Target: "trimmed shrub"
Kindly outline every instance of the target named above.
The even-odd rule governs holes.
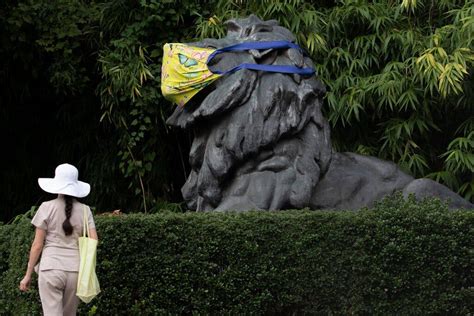
[[[473,240],[474,214],[472,210],[449,211],[440,201],[424,201],[420,203],[398,197],[379,204],[372,209],[355,212],[315,211],[304,210],[298,211],[227,213],[188,213],[180,214],[167,212],[151,215],[138,214],[115,217],[97,216],[96,220],[100,239],[98,258],[98,273],[102,289],[100,296],[89,305],[81,305],[81,314],[114,315],[203,314],[264,314],[381,315],[425,315],[442,314],[465,315],[474,312]],[[32,228],[26,219],[14,225],[0,226],[1,252],[1,271],[0,314],[36,314],[41,310],[35,282],[30,293],[20,294],[18,285],[26,266],[29,244],[32,237]]]

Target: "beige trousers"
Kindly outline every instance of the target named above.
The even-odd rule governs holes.
[[[76,315],[77,308],[79,303],[79,299],[76,295],[78,272],[73,272],[58,270],[47,270],[45,271],[40,271],[38,279],[39,292],[42,304],[43,312],[44,316],[68,316]]]

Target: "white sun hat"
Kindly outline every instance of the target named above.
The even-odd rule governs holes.
[[[78,180],[78,172],[77,168],[72,165],[66,163],[58,166],[55,170],[55,178],[39,178],[38,181],[39,186],[45,191],[49,193],[62,194],[80,198],[88,195],[90,191],[90,185],[87,183]]]

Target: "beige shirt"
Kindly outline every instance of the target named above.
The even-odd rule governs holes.
[[[65,202],[63,196],[56,199],[42,203],[36,213],[32,220],[32,224],[37,227],[46,230],[46,235],[39,267],[39,271],[51,270],[51,269],[67,271],[79,271],[79,259],[78,239],[83,233],[83,215],[85,206],[88,217],[89,228],[95,228],[95,224],[93,218],[90,208],[74,199],[71,213],[70,222],[73,228],[73,233],[66,237],[62,225],[66,218],[65,211]]]

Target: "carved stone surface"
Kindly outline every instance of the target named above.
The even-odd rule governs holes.
[[[189,208],[200,211],[217,210],[240,210],[259,209],[268,210],[309,207],[315,209],[355,209],[370,205],[380,198],[399,189],[405,194],[414,193],[420,196],[435,195],[455,201],[452,205],[458,207],[474,206],[447,188],[430,180],[424,179],[416,180],[404,173],[393,163],[370,157],[349,153],[336,153],[332,151],[329,125],[321,113],[322,99],[326,87],[314,76],[307,78],[296,75],[240,70],[216,80],[213,84],[200,92],[182,108],[178,107],[166,123],[183,128],[192,128],[195,134],[189,158],[192,170],[182,191]],[[253,15],[245,19],[227,21],[228,33],[224,39],[208,39],[188,45],[200,47],[220,48],[246,41],[267,41],[280,40],[295,41],[294,35],[275,21],[262,21]],[[242,63],[293,65],[301,67],[314,67],[312,61],[295,49],[278,50],[270,49],[265,51],[232,52],[219,55],[213,60],[212,68],[225,70]]]

